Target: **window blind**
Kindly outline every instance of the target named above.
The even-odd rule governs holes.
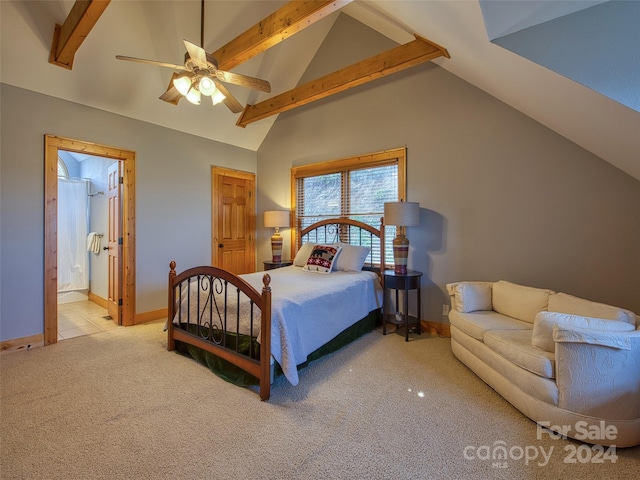
[[[351,159],[310,166],[300,172],[292,171],[293,185],[295,189],[295,225],[302,229],[321,220],[339,217],[353,219],[380,229],[380,220],[383,215],[385,202],[397,201],[404,196],[404,187],[401,182],[405,177],[405,164],[404,157],[397,156],[381,159],[372,154],[372,162],[367,158],[355,162]],[[393,263],[391,242],[386,242],[385,255],[386,261]],[[395,237],[395,227],[386,227],[385,235],[389,238]]]

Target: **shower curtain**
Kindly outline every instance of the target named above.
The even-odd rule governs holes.
[[[65,292],[77,290],[88,289],[89,285],[87,241],[88,229],[88,182],[84,180],[58,178],[58,292]]]

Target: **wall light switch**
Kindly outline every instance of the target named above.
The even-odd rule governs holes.
[[[442,307],[442,314],[443,316],[447,316],[449,313],[449,309],[450,309],[449,305],[445,304],[443,304]]]

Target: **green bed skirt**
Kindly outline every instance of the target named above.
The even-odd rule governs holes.
[[[192,358],[206,366],[219,377],[238,386],[248,386],[259,385],[259,379],[227,361],[209,352],[183,342],[175,341],[175,349],[178,353]],[[310,354],[305,362],[297,366],[298,371],[305,367],[310,363],[326,355],[334,352],[365,334],[375,329],[377,325],[381,325],[381,313],[379,309],[369,313],[366,317],[344,330],[333,339]],[[233,350],[238,342],[238,351],[246,355],[250,349],[259,356],[259,345],[256,340],[244,335],[227,334],[226,345]],[[282,374],[282,368],[274,361],[274,379]]]

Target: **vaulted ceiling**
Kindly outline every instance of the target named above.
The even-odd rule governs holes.
[[[3,0],[1,4],[1,82],[256,151],[278,115],[269,116],[242,127],[235,126],[239,116],[221,105],[202,104],[196,107],[183,100],[176,106],[157,99],[166,90],[172,69],[115,60],[117,54],[182,64],[184,60],[184,38],[200,44],[200,1],[148,1],[112,0],[76,53],[71,71],[48,62],[56,22],[62,25],[75,3],[71,0],[25,1]],[[338,15],[347,14],[400,44],[411,42],[416,34],[445,47],[451,57],[432,61],[524,113],[640,180],[640,113],[492,43],[487,34],[480,4],[478,0],[438,1],[382,1],[354,0],[335,12],[234,68],[233,72],[266,79],[271,83],[271,94],[232,85],[228,87],[243,105],[253,105],[295,88]],[[206,0],[204,25],[204,49],[212,53],[288,2],[282,1],[228,1]]]

